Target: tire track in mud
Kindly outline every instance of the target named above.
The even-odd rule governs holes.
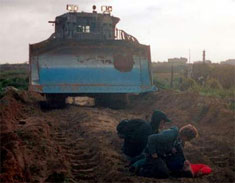
[[[69,182],[79,182],[84,181],[84,182],[93,180],[97,178],[98,167],[97,166],[99,163],[99,153],[92,143],[87,140],[82,134],[79,130],[79,126],[78,125],[80,121],[86,119],[86,120],[90,118],[84,113],[76,113],[68,111],[66,110],[56,112],[59,121],[61,121],[57,130],[57,133],[53,136],[55,136],[54,140],[60,145],[62,153],[64,154],[70,164],[70,173]]]
[[[119,139],[116,134],[116,126],[120,119],[125,118],[128,116],[133,116],[133,114],[128,114],[123,111],[112,110],[107,108],[91,108],[71,106],[62,110],[57,110],[51,111],[50,116],[54,116],[55,121],[57,121],[57,129],[53,139],[61,146],[61,152],[65,155],[69,162],[70,172],[69,181],[72,182],[113,182],[122,180],[124,178],[129,175],[128,169],[124,167],[127,163],[125,158],[119,152],[121,148]],[[128,178],[128,182],[132,182]]]

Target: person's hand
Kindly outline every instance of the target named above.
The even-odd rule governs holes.
[[[158,157],[157,153],[153,153],[151,156],[153,157],[151,158],[157,159],[155,158],[159,158]]]
[[[189,160],[186,160],[184,163],[183,171],[188,172],[190,172],[191,176],[194,177],[195,177],[193,170],[192,172],[191,164]]]
[[[186,170],[190,170],[191,169],[190,162],[189,160],[185,160],[183,169],[186,171]]]

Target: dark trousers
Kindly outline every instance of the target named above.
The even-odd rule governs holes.
[[[138,173],[139,176],[149,177],[158,178],[168,178],[169,176],[169,171],[164,160],[160,158],[155,158],[157,159],[150,157],[146,157],[145,163],[143,164]]]
[[[193,176],[191,171],[186,171],[184,170],[184,166],[185,158],[182,152],[177,152],[179,153],[176,153],[170,156],[165,157],[164,159],[166,163],[168,168],[171,172],[171,175],[175,177],[191,177]]]

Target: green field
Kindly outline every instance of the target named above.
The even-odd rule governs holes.
[[[5,65],[0,65],[0,98],[3,96],[4,90],[6,87],[11,86],[15,87],[15,88],[23,90],[27,90],[28,88],[28,65],[26,64],[3,64]]]
[[[235,99],[235,66],[230,65],[212,64],[195,64],[191,65],[187,64],[181,65],[177,64],[172,66],[172,65],[168,63],[154,63],[152,67],[153,75],[153,81],[156,86],[161,89],[171,89],[181,91],[186,91],[186,90],[190,91],[197,92],[201,95],[208,96],[213,96],[223,98]],[[171,74],[172,68],[173,66],[173,74],[172,87],[171,84]]]

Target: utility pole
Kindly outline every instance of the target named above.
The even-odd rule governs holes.
[[[203,63],[205,63],[206,57],[206,52],[207,51],[203,50]]]

